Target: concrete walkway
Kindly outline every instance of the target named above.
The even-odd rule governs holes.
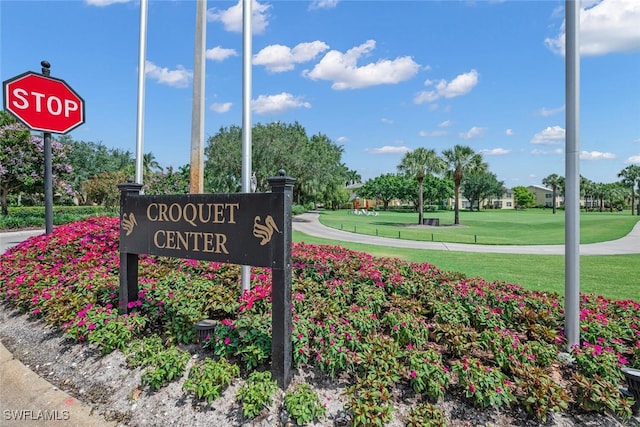
[[[107,422],[100,416],[92,414],[91,408],[57,388],[25,366],[18,360],[0,343],[0,426],[39,427],[49,426],[80,427],[107,427],[116,426],[115,422]]]
[[[312,236],[341,241],[368,244],[382,246],[418,249],[492,253],[517,254],[565,255],[565,245],[530,245],[526,246],[506,245],[489,245],[418,241],[387,238],[354,233],[324,226],[319,221],[319,212],[310,212],[293,217],[292,227],[294,231],[298,231]],[[628,235],[616,240],[598,243],[580,245],[580,255],[589,255],[640,254],[640,222],[639,220]]]
[[[0,426],[35,427],[55,426],[74,427],[107,427],[116,426],[116,422],[108,422],[102,417],[92,413],[92,408],[59,389],[38,375],[18,360],[0,342]],[[0,233],[0,254],[30,237],[43,234],[45,230],[27,230],[21,231]]]
[[[44,228],[39,230],[28,230],[8,232],[4,232],[0,233],[0,254],[4,254],[6,250],[31,237],[45,233]]]

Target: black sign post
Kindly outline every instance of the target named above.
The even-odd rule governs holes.
[[[284,202],[277,212],[277,216],[282,216],[285,225],[281,238],[277,244],[283,247],[275,249],[279,253],[284,255],[272,269],[272,373],[282,390],[286,389],[291,379],[292,353],[292,340],[291,336],[292,326],[291,295],[291,250],[292,238],[291,221],[292,191],[295,179],[288,177],[281,171],[281,176],[269,178],[268,181],[274,194],[283,194]]]
[[[282,169],[279,176],[267,179],[273,192],[263,193],[165,195],[146,196],[140,195],[141,184],[132,183],[120,184],[121,197],[120,214],[120,274],[119,313],[129,313],[129,303],[138,299],[138,254],[146,254],[267,267],[272,268],[272,373],[282,390],[287,387],[291,378],[292,349],[291,334],[292,321],[291,306],[291,209],[294,178],[288,177]]]
[[[125,314],[129,312],[128,305],[129,301],[135,301],[138,297],[138,253],[130,253],[122,250],[123,232],[126,234],[126,229],[127,223],[123,224],[123,218],[128,217],[125,211],[129,198],[139,196],[142,184],[131,182],[126,183],[118,185],[121,193],[120,202],[120,261],[119,284],[119,302],[118,309],[120,314]]]

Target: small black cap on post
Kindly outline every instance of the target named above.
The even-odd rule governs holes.
[[[50,76],[50,71],[51,65],[48,61],[44,60],[42,61],[41,62],[42,70],[42,74],[46,76]]]
[[[278,172],[278,176],[274,177],[266,178],[273,192],[285,192],[285,189],[291,191],[297,179],[287,176],[286,177],[286,173],[284,169],[280,169]]]

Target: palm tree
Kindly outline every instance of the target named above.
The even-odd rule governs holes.
[[[562,183],[563,177],[559,176],[556,174],[551,174],[542,180],[542,184],[552,189],[553,210],[553,214],[556,214],[556,206],[557,192],[558,188]]]
[[[606,188],[604,183],[595,183],[594,186],[593,190],[593,194],[594,198],[598,200],[598,211],[603,213],[604,209],[604,200],[606,196]]]
[[[585,209],[594,209],[594,196],[593,194],[595,190],[595,183],[587,178],[586,178],[581,175],[580,178],[580,193],[581,197],[584,197],[585,203]]]
[[[143,155],[143,169],[146,174],[151,174],[155,171],[163,172],[163,169],[157,161],[154,154],[150,152]]]
[[[441,173],[445,168],[444,162],[436,153],[434,149],[426,149],[421,147],[405,154],[398,168],[399,171],[404,173],[408,176],[415,176],[418,181],[418,224],[423,224],[423,218],[424,204],[423,197],[423,181],[426,175],[434,173]]]
[[[355,183],[360,183],[362,179],[361,175],[356,171],[354,170],[348,169],[347,170],[345,166],[346,171],[347,183],[346,181],[347,186],[350,185],[357,184]]]
[[[622,178],[621,183],[626,186],[630,187],[631,193],[631,214],[634,215],[635,201],[635,186],[637,180],[639,192],[640,192],[640,166],[636,165],[629,165],[618,174],[618,178]],[[638,214],[640,217],[640,207],[638,210]]]
[[[480,154],[476,153],[468,146],[455,145],[453,149],[444,150],[442,153],[448,169],[447,173],[454,182],[454,194],[455,200],[454,209],[455,215],[454,224],[459,226],[459,206],[460,186],[465,174],[477,171],[487,171],[488,165],[484,163]]]

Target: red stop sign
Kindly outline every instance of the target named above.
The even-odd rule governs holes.
[[[85,122],[84,109],[84,101],[65,81],[33,72],[26,72],[3,82],[4,107],[31,129],[46,132],[65,134]]]

